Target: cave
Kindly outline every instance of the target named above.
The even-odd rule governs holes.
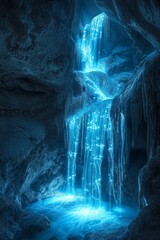
[[[156,240],[160,239],[160,105],[159,82],[160,60],[160,2],[156,0],[42,0],[0,0],[0,124],[0,240]]]

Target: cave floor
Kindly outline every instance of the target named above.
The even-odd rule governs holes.
[[[111,240],[115,240],[124,233],[128,225],[133,219],[136,216],[137,212],[127,207],[121,208],[115,208],[111,210],[106,210],[107,207],[105,206],[98,208],[94,208],[87,206],[83,204],[83,198],[79,196],[76,197],[68,195],[60,195],[56,196],[56,197],[41,201],[32,205],[27,209],[35,213],[42,214],[48,217],[51,223],[49,229],[46,230],[40,233],[35,236],[30,240],[76,240],[81,239],[86,240],[95,239],[100,240],[104,239]]]

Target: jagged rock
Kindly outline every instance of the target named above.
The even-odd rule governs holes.
[[[26,1],[7,1],[1,0],[0,21],[1,36],[0,41],[1,50],[0,59],[0,130],[1,134],[0,149],[0,192],[9,197],[27,203],[25,199],[25,195],[29,196],[30,202],[42,197],[53,195],[55,191],[50,191],[49,188],[56,189],[64,183],[63,176],[64,173],[63,168],[65,157],[64,136],[62,126],[64,119],[64,106],[67,93],[66,81],[64,75],[69,77],[70,71],[70,55],[68,51],[72,50],[72,42],[71,38],[72,22],[74,18],[74,6],[73,2],[69,0],[64,2],[54,1],[45,2],[42,0],[38,2]],[[40,190],[37,190],[36,184],[39,184]],[[46,196],[44,193],[46,188]],[[41,181],[41,176],[44,181]]]
[[[91,234],[93,233],[86,234],[86,237],[85,235],[84,240],[95,240],[93,239],[100,240],[118,240],[119,236],[123,235],[121,234],[124,233],[125,229],[126,228],[121,228],[117,230],[116,228],[115,231],[112,233],[105,232],[105,229],[96,233]]]
[[[72,24],[74,17],[74,5],[73,1],[42,1],[4,0],[0,0],[0,108],[0,194],[6,196],[6,205],[8,200],[15,201],[24,206],[39,199],[53,196],[58,189],[64,184],[66,152],[64,140],[64,120],[65,102],[69,87],[66,79],[70,79],[72,60],[71,56],[74,43],[71,38]],[[12,210],[2,222],[1,234],[0,239],[6,240],[12,239],[19,227],[18,221],[12,211],[16,210],[16,206],[12,205]],[[10,205],[5,209],[9,211]],[[11,214],[11,220],[9,220],[9,214]],[[13,221],[13,224],[7,221]]]
[[[139,68],[133,76],[131,80],[122,91],[113,101],[112,109],[111,114],[113,120],[114,140],[115,150],[114,156],[115,160],[114,160],[117,165],[120,154],[119,150],[121,149],[120,143],[122,142],[122,137],[124,138],[123,163],[126,168],[123,181],[124,181],[125,187],[123,187],[124,195],[128,198],[130,194],[128,194],[128,189],[131,194],[130,201],[135,197],[137,198],[136,203],[138,200],[138,182],[137,180],[139,171],[144,165],[147,161],[147,159],[151,159],[156,152],[159,145],[158,128],[159,118],[159,114],[157,114],[159,107],[158,99],[159,93],[158,89],[159,81],[158,72],[159,58],[159,54],[153,52],[142,62]],[[124,118],[125,130],[122,135],[121,124],[121,117],[123,113]],[[132,186],[131,179],[135,179],[134,182],[137,181],[137,187],[135,188],[133,187],[129,189],[127,186]],[[141,160],[137,161],[139,157],[137,158],[135,154],[141,155]],[[135,175],[131,178],[130,174]],[[127,198],[124,202],[127,203]],[[133,191],[134,188],[136,192]]]
[[[119,23],[120,24],[125,27],[125,28],[132,37],[138,46],[140,42],[140,46],[143,49],[147,49],[141,43],[145,43],[145,44],[149,50],[150,48],[143,39],[143,38],[147,40],[153,47],[159,51],[160,49],[160,29],[159,22],[160,14],[159,16],[160,10],[160,5],[159,1],[153,0],[154,1],[140,0],[131,1],[127,0],[123,1],[123,2],[119,0],[105,0],[103,1],[99,0],[95,0],[95,1],[99,7],[109,15],[114,21]],[[139,36],[141,35],[142,37]]]
[[[20,206],[15,202],[12,201],[5,197],[1,197],[0,200],[0,239],[5,240],[13,240],[16,233],[16,232],[20,230],[19,222],[23,214],[23,213]]]
[[[21,231],[16,235],[15,240],[28,239],[30,239],[34,237],[35,235],[36,234],[45,230],[49,228],[50,224],[50,222],[48,218],[42,215],[26,212],[22,218],[20,222],[20,225]]]
[[[160,197],[160,155],[158,154],[155,158],[151,159],[149,163],[146,166],[141,177],[141,190],[144,196],[145,200],[148,205],[142,209],[138,216],[131,224],[128,228],[128,231],[122,239],[125,240],[140,240],[138,239],[145,240],[156,240],[160,239],[160,209],[159,211],[160,205],[159,201]]]

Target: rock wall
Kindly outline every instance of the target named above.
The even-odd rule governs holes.
[[[142,63],[133,76],[131,80],[132,84],[128,84],[121,94],[116,97],[113,102],[111,114],[113,122],[114,140],[114,158],[115,164],[118,164],[121,153],[121,144],[122,140],[121,129],[121,114],[123,114],[125,121],[124,147],[122,150],[123,152],[124,173],[123,186],[123,202],[127,204],[132,202],[134,206],[138,205],[138,177],[140,169],[145,165],[150,157],[152,151],[152,158],[155,155],[159,145],[159,136],[157,127],[159,121],[157,118],[157,104],[154,100],[156,96],[156,90],[151,91],[151,87],[146,83],[151,79],[156,82],[160,81],[156,77],[157,73],[156,70],[158,65],[159,59],[159,55],[155,52],[147,57]],[[151,94],[152,91],[153,96],[146,97],[147,93]],[[152,118],[152,125],[147,117]],[[115,177],[117,177],[117,173],[115,169]],[[149,105],[146,101],[150,101]],[[154,83],[153,86],[157,86]],[[152,116],[151,114],[151,110],[152,108]],[[153,148],[154,145],[157,148]]]
[[[160,29],[159,21],[160,17],[160,2],[155,0],[151,1],[143,0],[131,1],[127,0],[123,1],[117,0],[108,1],[106,0],[102,1],[96,0],[97,5],[104,11],[116,22],[123,26],[133,40],[135,48],[138,48],[143,54],[143,56],[147,56],[137,68],[130,84],[126,84],[126,89],[118,96],[114,100],[112,108],[112,116],[115,129],[114,128],[115,143],[117,143],[119,139],[120,114],[123,113],[126,120],[126,124],[125,128],[127,133],[125,137],[125,146],[127,146],[124,150],[127,163],[126,168],[126,172],[123,183],[125,188],[130,185],[132,186],[131,182],[131,178],[134,178],[137,182],[136,190],[138,187],[138,173],[139,175],[139,188],[140,206],[143,207],[135,221],[129,226],[128,231],[123,238],[125,240],[143,240],[160,239],[159,226],[160,226],[159,217],[159,206],[158,202],[159,190],[159,143],[160,139],[159,134],[159,114],[160,110],[159,103],[159,69]],[[133,199],[133,188],[129,190],[129,187],[127,192],[124,191],[124,202],[128,201],[127,195],[131,195],[130,200]],[[130,164],[139,159],[134,165],[137,165],[136,169],[130,171],[135,174],[128,177]],[[115,147],[115,159],[117,159],[119,152],[118,143]],[[139,155],[135,158],[135,153]]]
[[[104,1],[99,0],[95,0],[95,1],[100,8],[104,11],[116,22],[122,25],[127,31],[134,40],[136,45],[141,47],[141,50],[144,50],[144,47],[142,43],[144,43],[144,39],[146,39],[149,43],[151,45],[157,50],[159,50],[160,46],[159,40],[160,38],[160,34],[159,17],[160,19],[159,11],[160,5],[159,1],[153,0],[154,1],[140,0],[141,1],[137,0],[131,2],[130,0],[121,1],[119,0],[102,0]],[[147,47],[149,50],[148,46]]]
[[[72,59],[72,53],[74,46],[71,36],[75,5],[73,1],[68,0],[64,1],[46,1],[0,0],[0,17],[0,186],[1,204],[7,206],[1,210],[0,239],[13,239],[14,234],[18,228],[14,226],[22,214],[21,209],[18,212],[18,217],[15,217],[14,203],[23,206],[39,199],[54,196],[55,192],[65,185],[66,166],[66,150],[64,140],[64,116],[65,102],[68,92],[71,79]],[[11,214],[13,217],[12,221],[9,220]],[[12,207],[10,203],[6,201],[12,201]],[[3,211],[7,211],[5,215]]]

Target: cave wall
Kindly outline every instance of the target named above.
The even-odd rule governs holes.
[[[69,82],[71,81],[72,61],[72,54],[74,46],[72,38],[72,25],[75,13],[75,2],[70,0],[62,1],[46,1],[0,0],[0,9],[0,199],[1,205],[0,214],[1,218],[0,229],[0,239],[13,239],[15,233],[20,227],[18,223],[23,214],[22,210],[20,206],[25,206],[39,199],[54,196],[55,192],[61,189],[65,186],[66,167],[66,150],[64,138],[64,119],[65,103],[69,89]],[[39,225],[48,226],[43,218]]]
[[[134,42],[134,47],[140,51],[144,57],[137,67],[130,83],[126,85],[122,92],[114,99],[112,107],[112,116],[114,129],[115,143],[115,147],[114,151],[115,155],[115,161],[118,161],[119,147],[118,141],[121,137],[119,133],[120,131],[120,114],[123,113],[126,121],[125,124],[125,143],[124,154],[126,162],[126,166],[124,180],[124,203],[135,201],[134,196],[136,195],[138,200],[138,193],[136,189],[139,188],[140,205],[142,209],[137,217],[129,227],[127,233],[120,239],[129,240],[137,240],[142,239],[149,240],[153,239],[158,240],[160,235],[159,230],[160,223],[159,218],[159,207],[158,200],[160,191],[159,190],[159,119],[159,114],[160,110],[159,105],[159,60],[160,38],[160,27],[159,23],[160,17],[160,2],[155,0],[151,1],[143,0],[132,1],[127,0],[123,1],[116,0],[108,1],[106,0],[102,1],[96,0],[97,5],[111,17],[113,21],[120,24],[127,32]],[[133,179],[135,180],[137,186],[135,190],[131,188]],[[139,183],[137,178],[139,174]]]
[[[73,46],[71,38],[72,23],[74,16],[74,4],[70,1],[61,2],[57,1],[33,1],[5,1],[1,1],[1,33],[0,44],[1,48],[0,75],[0,119],[1,141],[0,148],[1,178],[0,185],[1,193],[10,197],[17,198],[20,202],[22,195],[25,199],[25,193],[31,201],[41,196],[45,196],[47,188],[49,192],[54,192],[54,187],[62,185],[64,181],[63,174],[58,173],[64,162],[65,155],[63,129],[64,121],[64,106],[67,93],[67,82],[71,73],[71,54]],[[36,188],[39,184],[39,189]]]
[[[144,50],[144,45],[142,41],[143,38],[147,40],[149,44],[147,47],[149,50],[148,46],[151,45],[157,50],[159,50],[160,45],[159,44],[160,33],[159,18],[159,9],[160,5],[159,1],[153,0],[154,1],[140,0],[133,1],[127,0],[123,1],[123,2],[119,0],[110,0],[112,1],[105,0],[103,1],[99,0],[95,0],[95,1],[100,8],[102,10],[106,12],[106,14],[110,16],[113,20],[123,26],[134,40],[136,45],[141,47],[141,50]]]

